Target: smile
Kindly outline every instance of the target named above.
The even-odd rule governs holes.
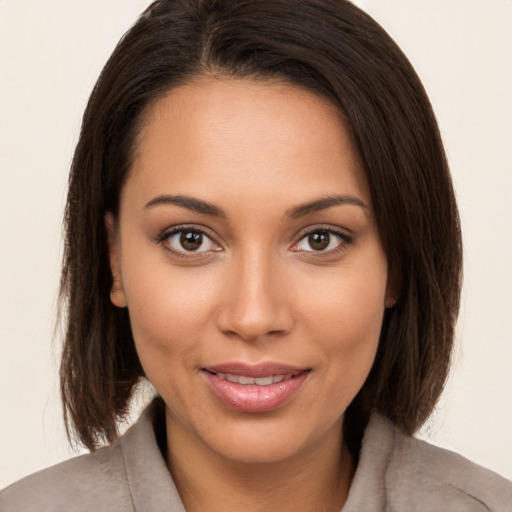
[[[300,368],[270,363],[254,366],[243,364],[233,363],[202,369],[202,373],[205,377],[209,388],[215,398],[224,406],[235,411],[245,413],[263,413],[272,411],[286,405],[299,393],[311,372],[311,368]]]
[[[216,373],[215,375],[219,378],[225,380],[229,382],[235,383],[243,385],[250,385],[267,386],[287,380],[291,378],[297,374],[277,375],[272,375],[265,377],[254,377],[243,375],[238,375],[222,373]]]

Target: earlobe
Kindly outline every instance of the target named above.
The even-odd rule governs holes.
[[[127,303],[123,288],[118,288],[115,282],[114,282],[113,286],[110,292],[110,298],[112,303],[116,306],[120,308],[122,308],[127,307]]]
[[[386,297],[385,306],[386,309],[390,309],[394,307],[398,301],[398,299],[392,295],[390,294],[389,293]]]
[[[105,216],[105,226],[106,230],[109,256],[109,261],[113,283],[110,293],[110,299],[113,304],[119,308],[123,308],[127,306],[126,298],[123,287],[121,270],[120,265],[119,245],[117,233],[117,225],[116,220],[111,212],[107,212]]]
[[[396,306],[396,305],[399,300],[400,293],[399,291],[401,287],[399,283],[399,279],[397,277],[394,273],[390,271],[388,275],[388,281],[386,290],[385,305],[385,309],[390,309]]]

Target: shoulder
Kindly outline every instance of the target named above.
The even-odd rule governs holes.
[[[93,511],[126,512],[140,510],[156,512],[162,510],[184,511],[180,498],[162,455],[162,447],[165,442],[165,416],[163,402],[157,398],[144,411],[137,422],[114,444],[90,454],[80,456],[47,469],[23,479],[0,492],[0,511],[5,512],[89,512]]]
[[[101,449],[96,452],[71,459],[62,463],[29,476],[4,489],[0,494],[0,508],[1,512],[35,511],[45,512],[65,510],[71,512],[83,512],[94,510],[100,503],[102,509],[113,511],[128,511],[133,510],[132,502],[124,465],[121,443],[117,443],[107,448]]]
[[[428,510],[458,510],[472,512],[486,511],[499,512],[512,512],[512,484],[495,473],[474,463],[455,453],[432,445],[426,442],[402,434],[386,419],[379,417],[373,421],[376,432],[389,431],[392,448],[389,457],[385,475],[388,498],[396,510],[406,510],[410,512]]]

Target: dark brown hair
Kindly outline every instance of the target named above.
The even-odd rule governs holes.
[[[399,282],[398,304],[386,312],[377,357],[368,379],[346,412],[345,433],[355,447],[372,409],[380,411],[405,432],[411,434],[428,418],[443,388],[448,371],[460,293],[461,271],[461,240],[458,215],[451,180],[436,121],[424,89],[409,62],[387,33],[371,18],[346,0],[161,0],[153,3],[120,41],[101,74],[89,100],[72,165],[65,218],[66,242],[60,293],[68,312],[61,370],[61,390],[69,434],[91,449],[117,438],[119,420],[126,415],[135,386],[144,375],[135,350],[127,311],[110,304],[111,281],[104,218],[107,210],[117,214],[120,191],[128,173],[137,134],[148,107],[170,89],[205,74],[285,80],[328,98],[337,106],[351,130],[366,172],[378,228],[393,277]]]

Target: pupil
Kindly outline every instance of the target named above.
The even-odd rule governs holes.
[[[312,249],[319,251],[324,249],[329,246],[330,240],[330,236],[328,232],[322,231],[324,232],[317,232],[313,233],[308,236],[308,241]]]
[[[202,244],[202,240],[203,238],[202,233],[190,231],[191,232],[183,232],[180,237],[180,242],[183,248],[189,251],[194,251],[200,248]]]

